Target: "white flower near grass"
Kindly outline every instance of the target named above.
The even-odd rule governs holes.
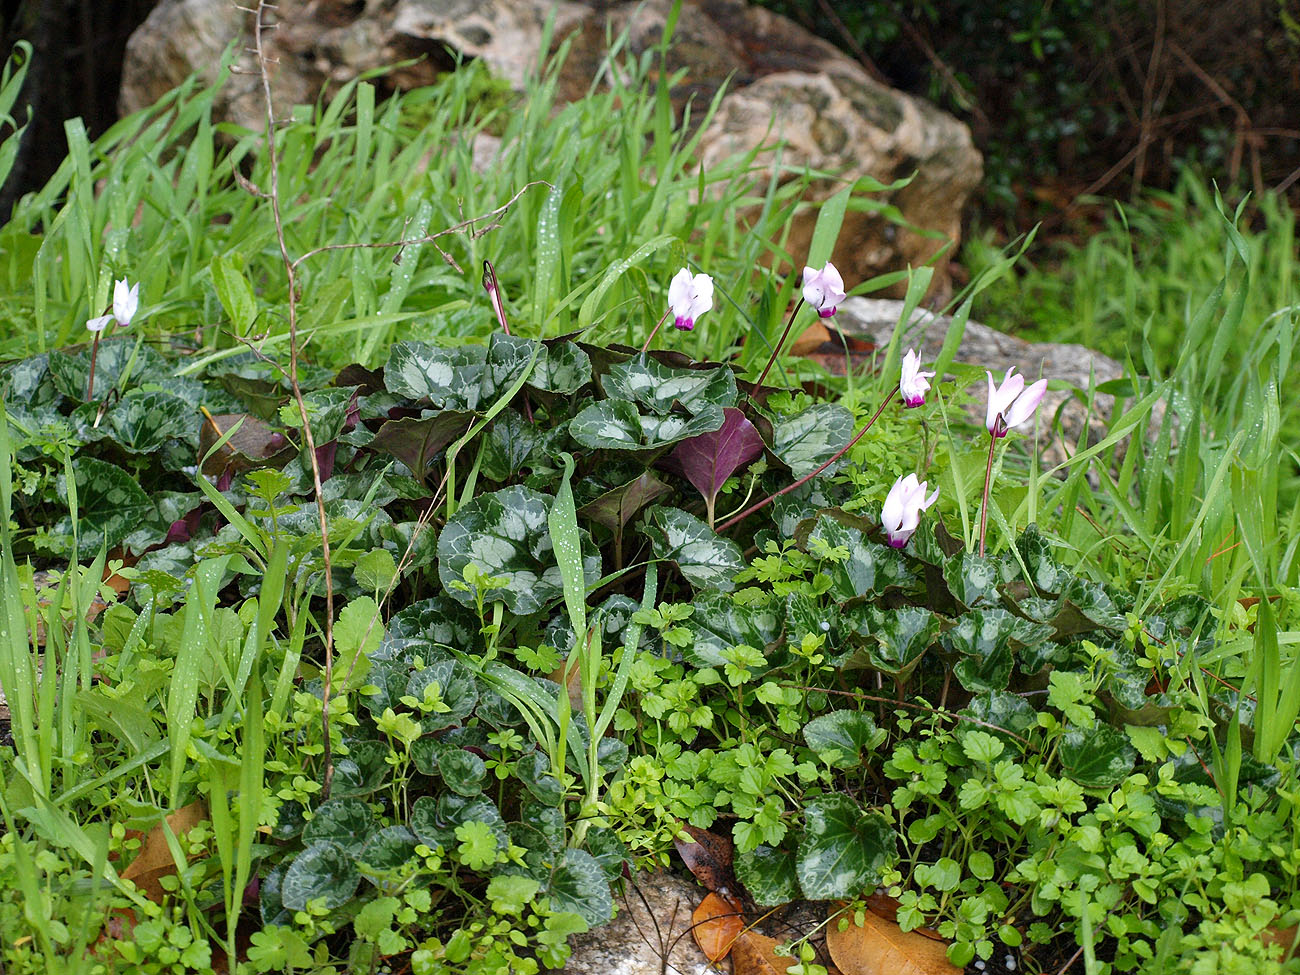
[[[693,329],[696,320],[703,314],[712,308],[714,285],[711,276],[702,273],[692,276],[688,268],[682,268],[671,281],[668,294],[670,308],[675,318],[674,324],[676,328],[689,331]]]
[[[803,286],[802,293],[805,301],[817,311],[820,317],[827,318],[834,315],[838,307],[846,298],[842,276],[832,263],[828,262],[820,271],[806,266],[803,270]]]
[[[124,278],[117,281],[115,285],[113,303],[113,315],[119,326],[124,328],[130,325],[138,309],[139,303],[139,283],[128,285],[128,280]]]
[[[1041,379],[1026,388],[1023,376],[1016,374],[1014,365],[1007,372],[1001,385],[995,385],[991,372],[986,372],[988,380],[988,398],[986,418],[986,428],[993,438],[1005,437],[1010,430],[1018,427],[1030,420],[1043,399],[1047,385],[1047,379]]]
[[[906,407],[911,408],[918,407],[924,404],[925,395],[930,388],[928,380],[936,375],[934,372],[924,372],[920,370],[921,361],[919,355],[913,350],[909,349],[902,360],[900,386],[900,391]]]
[[[898,479],[889,492],[882,508],[881,522],[890,545],[896,548],[903,548],[919,525],[920,515],[936,501],[939,493],[938,487],[927,497],[927,482],[918,480],[916,474],[909,474]]]

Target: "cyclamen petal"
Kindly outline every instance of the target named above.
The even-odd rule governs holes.
[[[114,321],[114,316],[111,314],[87,320],[86,328],[93,332],[99,332],[104,330],[110,322]]]
[[[113,304],[113,316],[121,327],[129,326],[138,309],[138,301],[139,283],[129,286],[125,278],[117,281],[115,285]]]
[[[986,416],[986,428],[993,438],[1005,437],[1010,429],[1020,426],[1030,419],[1040,404],[1046,391],[1047,379],[1040,379],[1025,389],[1024,377],[1014,373],[1015,366],[1007,371],[1001,386],[995,386],[991,372],[985,372],[988,379],[988,400]]]
[[[828,262],[823,269],[818,270],[805,266],[803,270],[803,296],[806,302],[818,311],[819,316],[824,318],[831,317],[846,297],[842,277],[832,263]]]
[[[920,514],[936,502],[939,492],[937,488],[927,497],[927,482],[918,480],[915,474],[909,474],[898,479],[890,491],[882,508],[881,525],[885,531],[888,543],[893,547],[903,548],[919,526]]]
[[[900,391],[907,408],[923,406],[926,392],[931,388],[928,379],[935,377],[936,373],[920,371],[920,357],[914,350],[909,349],[902,361],[900,384]]]
[[[1026,388],[1024,390],[1004,415],[1005,422],[1009,428],[1016,428],[1030,420],[1040,404],[1045,394],[1047,386],[1047,379],[1040,379]]]
[[[682,268],[671,281],[668,296],[670,307],[675,319],[674,326],[682,330],[691,330],[699,317],[712,308],[714,287],[712,277],[703,273],[692,276],[688,268]]]

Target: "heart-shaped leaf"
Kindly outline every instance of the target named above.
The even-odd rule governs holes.
[[[872,749],[877,742],[877,729],[874,719],[865,712],[849,710],[836,710],[817,717],[808,722],[803,729],[804,738],[811,749],[834,765],[841,768],[852,768],[861,765],[861,753]]]
[[[885,592],[888,588],[904,585],[913,578],[902,555],[898,550],[866,540],[860,528],[842,523],[828,512],[818,518],[805,549],[816,556],[821,550],[833,553],[824,563],[821,570],[832,580],[831,593],[837,601],[846,601],[860,595]]]
[[[848,409],[837,404],[816,404],[797,414],[774,421],[772,450],[797,479],[810,474],[828,460],[848,443],[854,432],[854,416]],[[837,465],[831,465],[824,473],[833,473]]]
[[[358,856],[358,861],[373,871],[395,871],[416,857],[415,849],[419,841],[413,831],[404,826],[388,826],[368,836]]]
[[[1021,619],[1002,609],[972,610],[958,618],[953,627],[943,635],[942,644],[949,652],[960,654],[963,658],[955,665],[954,672],[965,688],[973,692],[999,691],[1006,688],[1013,666],[1013,641],[1018,635],[1027,634],[1038,629],[1040,625]]]
[[[517,410],[505,409],[496,417],[484,442],[480,461],[483,474],[492,480],[503,482],[516,478],[529,464],[530,460],[543,443],[543,436],[535,424],[528,422]]]
[[[373,448],[387,452],[405,464],[413,476],[424,482],[436,457],[454,440],[465,432],[476,416],[472,412],[449,410],[418,417],[406,417],[384,421],[371,442]]]
[[[358,798],[332,798],[318,806],[303,832],[304,843],[331,843],[349,855],[354,855],[363,847],[375,826],[374,816],[366,803]]]
[[[674,562],[688,581],[699,588],[729,591],[734,588],[734,578],[745,566],[742,553],[737,543],[718,535],[701,520],[681,510],[657,505],[648,510],[641,529],[651,540],[653,552],[657,558]]]
[[[130,386],[138,386],[143,379],[169,376],[173,370],[161,354],[148,345],[137,342],[134,338],[116,337],[101,341],[95,359],[95,398],[100,401],[112,388],[121,388],[125,377]],[[49,373],[57,390],[73,402],[85,402],[90,368],[90,350],[88,346],[74,353],[50,352],[47,360]]]
[[[592,855],[584,850],[568,848],[551,870],[546,892],[550,895],[552,911],[571,911],[581,916],[592,927],[608,922],[613,916],[614,905],[608,881],[602,868]]]
[[[799,898],[800,893],[795,854],[789,851],[761,845],[753,850],[737,855],[735,862],[736,875],[756,904],[762,907],[773,907],[788,903]]]
[[[700,369],[682,369],[669,366],[653,358],[635,357],[611,368],[601,381],[608,397],[635,402],[660,415],[668,415],[676,404],[695,416],[709,405],[722,408],[735,406],[739,397],[734,375],[730,368]]]
[[[506,827],[500,812],[492,800],[484,796],[466,797],[455,795],[444,795],[436,800],[429,796],[422,796],[416,800],[411,809],[409,824],[421,843],[431,847],[454,848],[456,844],[455,827],[470,822],[481,822],[489,826],[497,838],[499,849],[509,842]]]
[[[647,504],[673,490],[651,472],[647,471],[632,480],[600,495],[579,509],[578,514],[608,528],[612,531],[619,531]]]
[[[439,576],[447,593],[466,606],[475,606],[475,592],[464,583],[464,571],[472,563],[483,575],[499,581],[487,594],[488,601],[500,599],[512,613],[523,616],[537,612],[563,595],[561,573],[553,554],[547,519],[550,505],[546,497],[520,484],[477,497],[458,510],[449,520],[438,540]],[[583,544],[584,575],[590,583],[600,577],[600,557],[595,545]]]
[[[442,752],[437,758],[437,767],[446,785],[454,791],[465,796],[473,796],[481,793],[486,775],[486,765],[482,758],[464,749],[455,749]]]
[[[79,457],[74,464],[78,505],[79,555],[84,556],[98,551],[101,546],[114,547],[154,511],[153,506],[147,494],[126,471],[110,463],[93,458]],[[70,516],[64,516],[54,528],[55,534],[71,537],[72,525]],[[66,504],[68,500],[66,477],[60,476],[57,483],[59,498]]]
[[[718,430],[725,421],[723,409],[706,403],[695,417],[647,415],[640,414],[635,404],[625,399],[608,399],[589,405],[573,418],[569,426],[569,433],[579,444],[594,449],[637,450],[661,448],[690,437]]]
[[[670,468],[686,477],[701,494],[711,511],[717,495],[727,478],[762,454],[763,443],[758,431],[739,409],[729,407],[724,410],[725,421],[719,430],[693,437],[680,443],[669,456],[668,461]]]
[[[935,615],[925,608],[908,606],[890,610],[882,610],[872,606],[866,618],[866,635],[870,637],[865,647],[866,665],[903,679],[916,667],[925,651],[935,640],[939,632],[939,623]],[[855,657],[853,663],[861,667],[862,663]]]
[[[1138,754],[1122,733],[1108,725],[1099,723],[1091,729],[1071,728],[1062,739],[1060,754],[1064,770],[1069,777],[1086,788],[1107,788],[1117,785],[1132,772]]]
[[[694,613],[684,624],[692,636],[691,643],[683,649],[683,654],[689,662],[699,667],[720,667],[726,662],[721,653],[735,646],[743,644],[763,650],[772,644],[781,636],[782,620],[774,604],[758,606],[738,606],[731,596],[721,592],[710,592],[702,595],[694,603]]]
[[[296,857],[287,869],[281,882],[280,897],[283,907],[291,911],[304,911],[309,901],[320,901],[329,910],[333,910],[350,901],[360,882],[360,871],[353,857],[335,844],[323,841],[311,844]]]
[[[527,384],[534,389],[564,395],[572,395],[592,379],[592,370],[590,358],[583,350],[571,341],[564,340],[547,345],[544,352],[538,359]]]
[[[437,408],[474,411],[480,404],[480,386],[485,370],[487,350],[484,346],[475,345],[447,348],[412,341],[394,343],[384,368],[385,385],[389,391],[414,401],[427,401]]]
[[[1000,600],[996,586],[1004,581],[999,560],[969,552],[964,552],[946,561],[944,565],[944,577],[949,589],[957,600],[966,607],[996,606]]]
[[[851,898],[859,896],[879,883],[882,871],[896,858],[896,837],[888,819],[880,812],[863,810],[846,795],[827,795],[810,800],[805,807],[806,826],[799,843],[797,858],[797,872],[804,897],[814,900]]]
[[[193,437],[191,419],[195,411],[182,398],[160,391],[143,391],[133,388],[109,412],[108,421],[115,440],[130,453],[149,453],[159,449],[170,439]]]

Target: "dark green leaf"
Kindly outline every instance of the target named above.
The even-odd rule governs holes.
[[[147,494],[127,472],[109,462],[83,457],[75,461],[74,466],[79,509],[79,555],[85,556],[98,551],[103,544],[111,548],[119,543],[145,519],[152,515],[153,507]],[[71,517],[65,515],[54,528],[56,534],[70,536],[72,531]],[[59,499],[66,504],[68,500],[66,478],[61,475],[57,481]]]
[[[138,385],[143,379],[169,376],[173,371],[162,355],[149,346],[127,337],[114,337],[101,342],[96,357],[94,397],[101,402],[112,388],[118,388],[124,392],[124,376],[128,386]],[[55,386],[62,394],[75,402],[84,402],[86,398],[90,364],[90,346],[73,353],[49,352],[48,367]]]
[[[405,695],[413,697],[418,701],[424,700],[426,689],[436,683],[442,702],[449,709],[433,711],[423,717],[422,722],[427,730],[436,730],[459,723],[471,714],[478,699],[477,684],[474,676],[465,665],[455,659],[442,659],[411,675],[405,689]]]
[[[773,452],[790,470],[797,479],[813,472],[847,444],[853,435],[854,417],[850,411],[838,404],[817,404],[793,416],[780,418],[773,423]],[[833,473],[837,465],[827,467],[827,473]]]
[[[549,760],[543,752],[534,749],[518,761],[516,768],[517,774],[527,789],[546,806],[558,806],[563,798],[563,789],[558,779],[551,773]]]
[[[819,554],[813,538],[831,549],[838,549],[848,554],[842,561],[827,559],[821,569],[831,580],[831,595],[838,601],[846,601],[857,596],[873,593],[883,593],[887,588],[905,585],[913,579],[899,550],[865,540],[860,528],[843,524],[830,514],[821,514],[805,548],[814,555]]]
[[[436,800],[429,796],[423,796],[416,800],[411,811],[409,825],[421,842],[432,848],[442,846],[448,850],[456,847],[455,827],[470,822],[481,822],[490,826],[497,837],[499,846],[503,846],[508,840],[505,823],[494,802],[486,797],[464,797],[456,795],[444,795]]]
[[[464,796],[472,796],[481,793],[486,775],[486,767],[482,758],[464,749],[446,750],[438,758],[438,769],[447,787]]]
[[[803,895],[811,900],[844,899],[862,896],[880,882],[882,872],[896,857],[896,836],[887,818],[879,812],[862,810],[858,804],[846,795],[829,795],[810,800],[805,807],[806,826],[799,843],[796,869]]]
[[[592,855],[584,850],[566,849],[552,870],[547,890],[550,896],[552,911],[571,911],[579,915],[591,926],[607,923],[613,916],[614,905],[608,881],[600,865]]]
[[[729,595],[717,592],[703,594],[694,603],[695,612],[684,624],[691,633],[692,641],[683,651],[685,658],[698,667],[721,667],[725,662],[721,652],[742,644],[765,650],[781,636],[782,621],[777,610],[778,604],[762,606],[738,606]]]
[[[318,806],[303,832],[304,844],[331,843],[349,855],[356,855],[375,826],[374,816],[365,802],[358,798],[332,798]]]
[[[524,615],[535,613],[562,596],[562,578],[554,557],[547,522],[549,502],[543,495],[520,484],[492,493],[479,496],[454,513],[438,540],[439,576],[448,595],[467,606],[475,605],[475,593],[462,587],[465,568],[472,563],[485,575],[499,579],[501,584],[487,593],[488,601],[500,599],[513,614]],[[590,584],[600,577],[600,556],[594,545],[584,545],[584,575]]]
[[[1009,736],[1014,735],[1024,738],[1037,726],[1037,712],[1031,704],[1020,695],[1004,691],[992,691],[974,695],[966,708],[960,713],[974,718],[983,723],[979,725],[963,723],[958,725],[959,735],[962,729],[978,729],[995,735],[1020,750],[1024,750],[1024,744]]]
[[[959,602],[969,608],[984,606],[995,606],[1000,602],[997,587],[1003,581],[1000,563],[992,557],[984,557],[972,552],[964,552],[944,562],[944,576],[950,591]]]
[[[1073,728],[1067,731],[1061,742],[1060,756],[1065,773],[1077,783],[1087,788],[1107,788],[1117,785],[1132,772],[1137,756],[1136,751],[1121,732],[1105,724],[1099,724],[1090,729]]]
[[[1057,593],[1068,577],[1061,567],[1052,557],[1050,545],[1035,525],[1029,525],[1016,542],[1016,546],[1028,572],[1027,580],[1036,591],[1043,593]]]
[[[803,729],[804,738],[810,748],[820,756],[827,755],[833,765],[842,768],[854,768],[861,764],[862,752],[872,749],[876,743],[877,730],[874,719],[865,712],[849,710],[836,710],[819,716],[808,722]]]
[[[527,384],[535,389],[563,395],[572,395],[592,379],[592,371],[590,359],[586,353],[574,343],[567,340],[548,345],[544,353],[540,355]]]
[[[935,640],[939,632],[939,622],[932,612],[921,607],[906,607],[890,610],[882,610],[872,607],[869,616],[869,639],[865,648],[869,666],[903,679],[916,667],[925,651]]]
[[[542,444],[543,438],[536,425],[527,421],[517,410],[505,409],[495,419],[484,443],[480,462],[483,474],[491,480],[503,482],[517,478],[530,464],[530,459]]]
[[[651,540],[654,553],[657,558],[674,562],[687,580],[698,588],[731,591],[734,587],[734,578],[746,565],[741,550],[735,542],[718,535],[701,520],[681,510],[657,505],[648,510],[641,529]]]
[[[795,854],[790,851],[770,848],[764,844],[751,851],[737,854],[734,863],[736,875],[759,907],[777,907],[799,899],[800,893]]]
[[[172,438],[193,438],[193,419],[195,412],[183,399],[164,392],[131,390],[110,410],[107,418],[115,440],[130,453],[148,453],[156,450]]]
[[[418,842],[416,835],[405,826],[390,826],[379,830],[367,838],[358,856],[359,862],[372,870],[385,872],[399,869],[416,857],[415,848]]]
[[[1013,641],[1024,642],[1037,635],[1040,640],[1050,635],[1050,629],[1043,634],[1041,625],[1021,619],[1002,609],[972,610],[958,618],[953,627],[943,635],[942,642],[947,651],[963,655],[953,670],[964,687],[973,692],[1005,690],[1013,667]]]
[[[322,900],[326,908],[333,910],[345,904],[354,894],[360,881],[360,871],[352,856],[339,847],[329,842],[318,842],[310,845],[295,858],[284,875],[280,893],[283,907],[291,911],[301,911],[306,909],[308,901]]]
[[[427,400],[438,408],[456,410],[476,410],[480,404],[480,385],[484,375],[487,349],[480,345],[443,348],[420,342],[398,342],[392,346],[384,371],[385,385],[389,391],[416,401]]]
[[[660,415],[666,415],[678,404],[692,414],[698,414],[708,405],[722,408],[735,406],[739,397],[734,375],[729,367],[701,370],[673,368],[653,358],[634,357],[626,362],[613,366],[602,379],[602,385],[608,397],[635,402]]]
[[[635,450],[654,449],[721,428],[725,420],[723,409],[706,403],[695,417],[644,415],[639,413],[635,404],[624,399],[608,399],[589,405],[573,418],[569,426],[570,436],[581,445],[594,449]]]

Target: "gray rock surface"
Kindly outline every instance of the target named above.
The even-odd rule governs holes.
[[[572,954],[564,970],[569,975],[686,975],[706,975],[714,970],[690,934],[692,913],[707,892],[692,881],[663,872],[636,875],[634,891],[631,883],[617,901],[618,915],[612,922],[571,939]]]
[[[1118,362],[1098,352],[1076,344],[1031,343],[1000,332],[973,320],[967,322],[955,360],[992,371],[998,384],[1013,365],[1029,382],[1044,376],[1086,390],[1092,385],[1120,378],[1125,371]],[[1087,410],[1069,389],[1049,389],[1040,408],[1037,432],[1047,463],[1056,464],[1074,452],[1083,430]],[[881,347],[887,346],[902,316],[903,301],[854,297],[842,304],[834,319],[836,326],[847,334],[861,336]],[[952,321],[951,317],[917,308],[902,333],[900,349],[915,348],[924,361],[932,361],[939,353]],[[970,414],[975,421],[983,424],[988,380],[984,377],[969,387],[975,397]],[[1101,420],[1109,420],[1114,397],[1097,393],[1095,403]],[[1051,420],[1060,412],[1060,431],[1054,430]],[[1094,416],[1090,429],[1096,435],[1098,425]]]
[[[917,228],[959,240],[961,211],[981,177],[982,161],[964,124],[923,101],[879,84],[857,63],[790,20],[739,0],[686,0],[677,23],[667,68],[686,72],[672,96],[680,113],[690,100],[696,121],[724,84],[728,90],[700,140],[699,155],[703,167],[761,146],[755,185],[764,185],[777,158],[792,173],[807,167],[836,176],[816,180],[807,197],[824,200],[852,180],[868,177],[886,184],[916,174],[907,187],[879,194]],[[404,89],[430,83],[456,63],[449,51],[480,60],[517,88],[535,71],[548,17],[554,17],[552,50],[564,39],[572,46],[557,87],[562,98],[577,99],[606,74],[607,37],[628,30],[627,53],[638,57],[660,45],[672,0],[367,0],[281,0],[275,10],[277,26],[266,34],[277,116],[364,72],[411,58],[422,60],[376,80],[385,90]],[[127,45],[120,102],[126,112],[149,105],[196,70],[206,83],[215,80],[223,50],[238,41],[239,61],[216,109],[220,116],[254,130],[263,126],[262,95],[248,48],[252,19],[231,0],[162,0]],[[881,272],[924,263],[944,242],[898,226],[869,213],[849,213],[832,257],[850,286]],[[786,247],[796,262],[803,261],[816,214],[799,214]],[[948,287],[942,266],[935,287],[942,296]]]

